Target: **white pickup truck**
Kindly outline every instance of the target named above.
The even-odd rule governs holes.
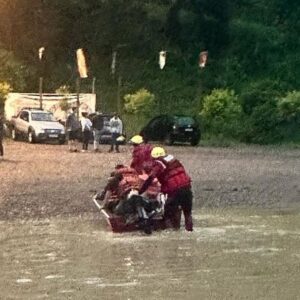
[[[29,108],[25,108],[20,111],[17,116],[12,117],[10,122],[11,136],[14,141],[21,137],[25,137],[29,143],[33,143],[38,142],[49,140],[57,140],[61,144],[65,143],[66,136],[65,133],[65,129],[63,125],[54,119],[53,114],[49,112],[37,109]]]

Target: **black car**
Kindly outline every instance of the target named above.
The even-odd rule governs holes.
[[[161,115],[154,118],[142,129],[140,133],[143,137],[145,141],[158,141],[163,142],[168,145],[171,145],[175,142],[187,142],[194,146],[198,144],[201,138],[201,134],[198,122],[194,118],[190,116],[178,115]]]

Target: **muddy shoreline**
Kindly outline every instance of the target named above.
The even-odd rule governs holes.
[[[121,153],[107,153],[109,145],[102,145],[102,153],[69,153],[66,145],[36,144],[30,144],[5,140],[5,158],[0,163],[0,220],[5,220],[39,218],[47,218],[55,216],[73,216],[97,212],[91,200],[91,196],[94,190],[101,190],[115,164],[130,162],[130,150],[128,146],[121,147]],[[279,210],[300,210],[300,149],[294,149],[274,148],[255,146],[231,148],[217,148],[174,146],[166,148],[168,152],[173,154],[182,161],[193,179],[194,202],[195,208],[206,207],[219,208],[241,206]]]

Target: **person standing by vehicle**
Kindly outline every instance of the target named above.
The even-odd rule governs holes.
[[[98,111],[95,116],[92,119],[93,134],[94,140],[93,144],[95,153],[96,152],[99,152],[99,144],[103,128],[104,124],[104,121],[102,116]]]
[[[77,108],[75,107],[72,108],[72,113],[67,117],[66,124],[66,128],[68,133],[68,137],[69,151],[72,152],[76,152],[78,151],[77,146],[78,148],[78,142],[80,131],[81,126],[79,121],[77,120],[76,113]]]
[[[160,183],[162,193],[169,195],[165,205],[165,219],[171,221],[173,226],[176,227],[181,226],[176,221],[174,217],[180,206],[184,214],[185,222],[185,229],[188,231],[193,231],[192,210],[193,195],[191,189],[191,179],[185,170],[181,162],[172,155],[167,155],[164,149],[160,147],[154,147],[150,154],[154,160],[152,170],[148,178],[144,183],[139,192],[140,195],[144,192],[156,177]]]
[[[143,137],[139,135],[135,135],[130,139],[129,143],[133,145],[132,157],[132,161],[130,165],[130,167],[135,169],[139,174],[143,174],[143,173],[148,171],[151,167],[152,163],[153,160],[151,156],[151,152],[153,148],[153,146],[145,143]]]
[[[4,155],[3,139],[4,137],[4,119],[2,114],[0,112],[0,155],[1,159]]]
[[[91,135],[92,123],[90,119],[87,116],[88,113],[86,112],[82,112],[82,117],[80,123],[81,121],[82,135],[82,152],[84,152],[88,150],[88,148],[89,140]]]
[[[123,124],[117,113],[114,113],[112,118],[111,118],[109,122],[111,130],[111,147],[109,151],[109,152],[113,152],[115,146],[115,148],[116,152],[120,153],[119,148],[119,144],[117,140],[118,137],[122,135],[123,129]]]

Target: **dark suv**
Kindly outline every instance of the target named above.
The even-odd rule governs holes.
[[[171,145],[175,142],[187,142],[194,146],[195,146],[200,142],[201,134],[198,122],[194,118],[190,116],[178,115],[161,115],[154,118],[142,129],[140,133],[146,141],[158,141],[163,142],[168,145]]]

